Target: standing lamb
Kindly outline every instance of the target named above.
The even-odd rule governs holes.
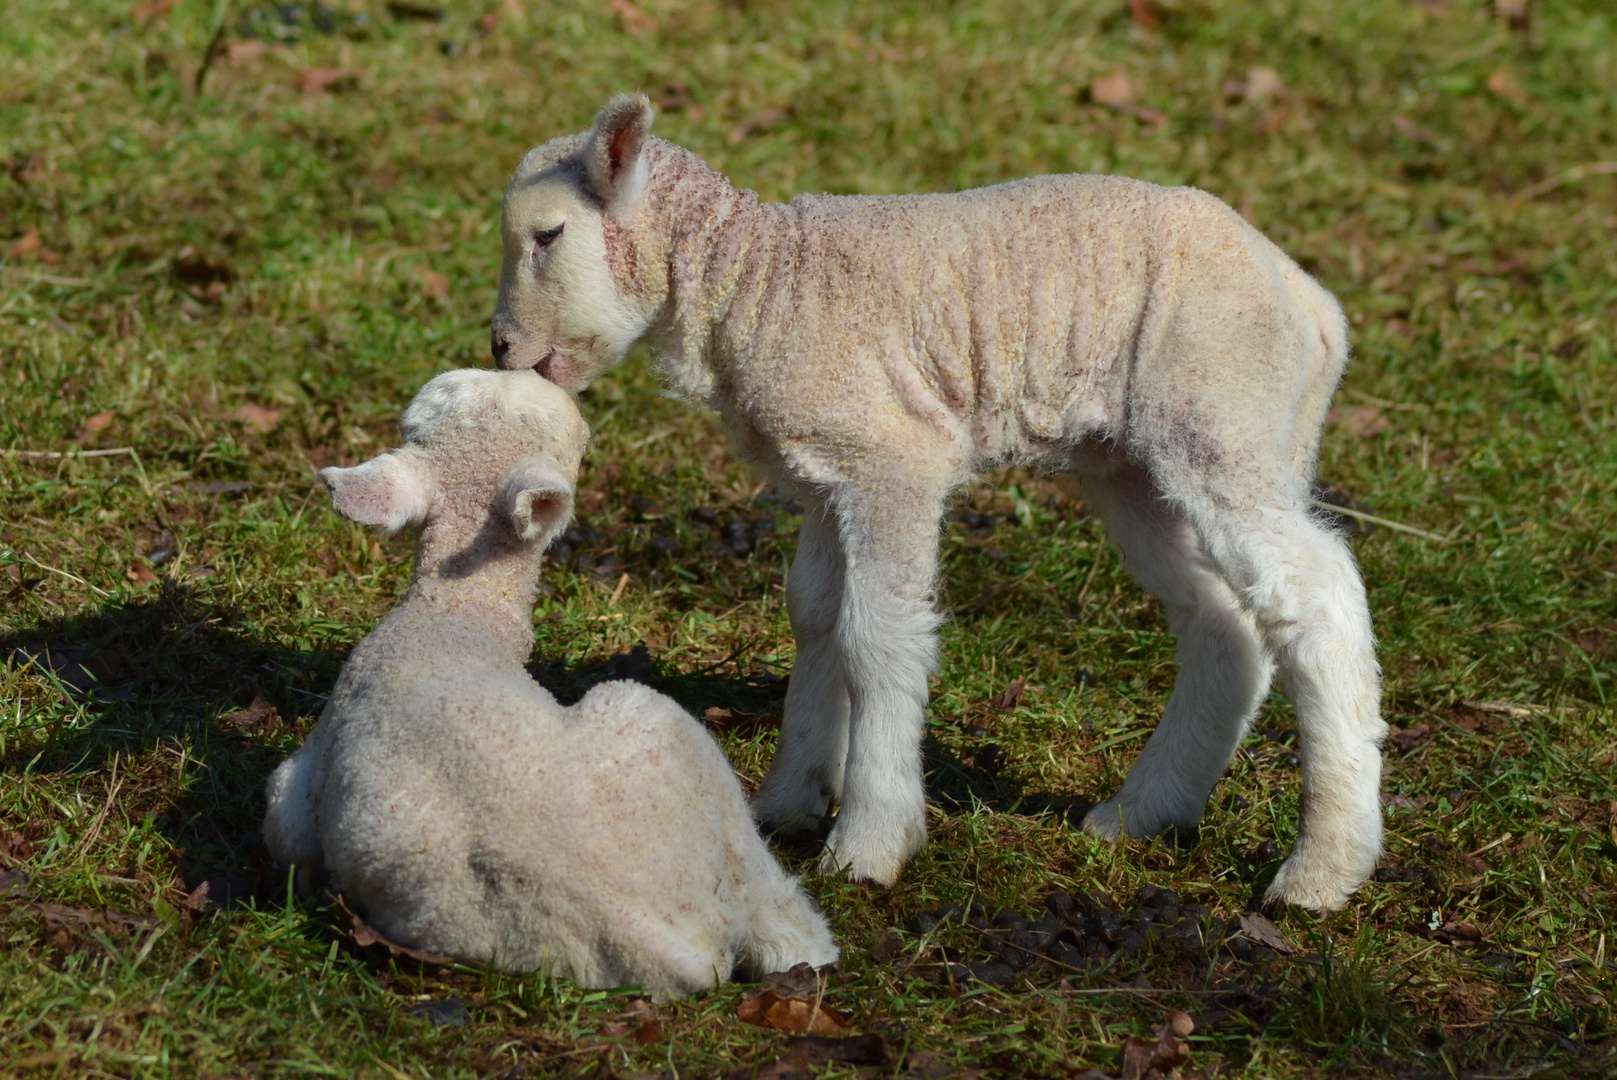
[[[1268,896],[1321,911],[1341,907],[1375,866],[1381,842],[1379,675],[1364,588],[1346,544],[1311,515],[1310,486],[1321,426],[1348,355],[1344,317],[1332,296],[1226,205],[1204,192],[1105,176],[1047,176],[949,195],[801,198],[764,205],[679,147],[649,136],[652,113],[644,97],[618,97],[586,134],[557,138],[526,155],[505,193],[504,258],[491,347],[501,367],[534,370],[577,392],[649,334],[671,388],[719,410],[740,450],[809,502],[786,595],[797,646],[778,755],[753,805],[762,823],[787,828],[841,806],[825,859],[858,877],[891,884],[925,835],[920,745],[938,620],[933,601],[939,520],[948,496],[981,471],[1011,463],[1072,476],[1140,582],[1161,600],[1178,641],[1179,677],[1160,724],[1118,793],[1088,814],[1084,827],[1105,838],[1193,827],[1277,671],[1297,713],[1304,776],[1300,833]]]
[[[437,376],[416,395],[400,423],[405,446],[357,466],[322,470],[336,509],[354,521],[395,530],[423,521],[414,580],[399,605],[355,648],[310,739],[270,777],[264,836],[273,855],[285,864],[320,865],[381,931],[400,943],[509,971],[548,970],[592,989],[639,983],[657,995],[693,992],[727,979],[736,965],[761,973],[838,958],[825,921],[769,852],[752,821],[740,784],[709,734],[673,701],[637,683],[606,682],[566,709],[525,672],[542,552],[572,515],[574,482],[588,431],[569,395],[534,374],[463,370]]]

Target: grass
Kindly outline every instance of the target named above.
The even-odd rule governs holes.
[[[1033,912],[1050,891],[1170,887],[1226,920],[1244,909],[1294,835],[1298,791],[1285,702],[1271,699],[1193,838],[1105,847],[1070,827],[1075,808],[1114,789],[1154,723],[1173,677],[1172,646],[1156,607],[1121,571],[1093,518],[1049,480],[1012,472],[983,479],[943,539],[944,660],[931,706],[932,840],[892,891],[807,875],[846,951],[826,1001],[910,1056],[888,1073],[1020,1076],[1120,1070],[1129,1037],[1152,1037],[1170,1007],[1198,1016],[1188,1068],[1207,1076],[1606,1074],[1616,1068],[1617,746],[1617,372],[1617,176],[1583,167],[1617,158],[1617,21],[1605,0],[1541,0],[1517,26],[1476,0],[1161,0],[1120,3],[695,0],[450,4],[442,20],[408,17],[409,5],[295,8],[213,0],[11,4],[0,27],[0,440],[0,870],[0,1074],[26,1076],[446,1076],[753,1072],[786,1052],[784,1037],[735,1020],[741,986],[662,1009],[663,1032],[645,1045],[615,1034],[626,995],[395,960],[355,945],[334,908],[288,902],[253,843],[265,775],[311,726],[343,655],[406,583],[408,541],[376,539],[329,513],[312,468],[382,450],[412,389],[446,367],[486,364],[501,185],[527,146],[582,126],[611,92],[641,87],[663,104],[657,127],[760,193],[947,190],[1052,170],[1108,171],[1208,188],[1242,210],[1340,295],[1354,324],[1356,357],[1326,434],[1321,479],[1367,511],[1444,539],[1373,528],[1352,540],[1372,594],[1391,722],[1385,868],[1340,915],[1281,920],[1303,957],[1249,961],[1180,954],[1157,941],[1097,972],[1032,968],[1007,988],[929,983],[909,960],[982,956],[975,932],[955,922],[922,934],[911,919],[948,902]],[[661,396],[638,356],[582,399],[597,434],[582,480],[584,534],[535,613],[537,671],[574,690],[616,654],[647,645],[660,683],[691,709],[777,710],[792,651],[780,593],[797,519],[730,458],[714,419]],[[724,740],[744,778],[762,775],[774,735],[741,727]],[[199,910],[186,897],[201,880],[253,890],[250,906]],[[1097,105],[1087,88],[1111,71],[1127,75],[1138,109]],[[433,1026],[410,1009],[446,997],[466,1002],[463,1024]],[[711,549],[733,519],[758,542],[747,559]],[[984,704],[1017,676],[1029,685],[1014,713]]]

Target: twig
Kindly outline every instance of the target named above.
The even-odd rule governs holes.
[[[1097,541],[1097,551],[1095,557],[1078,594],[1074,602],[1075,606],[1082,604],[1093,581],[1105,551],[1105,541]]]
[[[0,454],[20,457],[50,459],[111,456],[124,454],[135,455],[135,450],[129,446],[107,449],[59,452],[15,449],[0,449]]]
[[[18,556],[19,559],[47,572],[59,575],[83,586],[102,597],[112,597],[111,593],[95,586],[83,578],[64,570],[49,566],[24,553]]]
[[[625,571],[620,578],[609,600],[609,606],[616,606],[626,587],[631,576]]]
[[[69,287],[79,287],[93,284],[92,280],[81,278],[69,278],[36,271],[31,271],[16,267],[0,267],[0,272],[48,284]]]
[[[1428,539],[1441,545],[1448,543],[1448,538],[1443,536],[1349,508],[1315,499],[1313,506],[1317,509],[1353,518],[1398,531]]]
[[[1511,199],[1512,206],[1518,206],[1562,185],[1579,181],[1586,178],[1600,175],[1617,174],[1617,161],[1588,163],[1573,167],[1528,187]]]

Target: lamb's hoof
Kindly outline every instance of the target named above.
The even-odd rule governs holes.
[[[1359,875],[1334,867],[1317,865],[1318,860],[1310,860],[1300,857],[1302,852],[1294,850],[1280,868],[1264,895],[1264,905],[1291,905],[1321,914],[1337,911],[1347,905],[1355,891],[1367,875]]]
[[[846,827],[846,821],[839,820],[827,840],[826,851],[821,860],[821,871],[830,874],[845,874],[850,880],[871,882],[888,888],[896,883],[907,860],[925,841],[925,825],[915,826],[896,825],[886,830],[861,830],[857,833]]]
[[[1082,821],[1082,829],[1098,838],[1111,842],[1117,842],[1123,835],[1123,818],[1116,799],[1109,799],[1091,808],[1085,815]]]

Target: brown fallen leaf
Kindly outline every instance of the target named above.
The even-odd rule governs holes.
[[[116,419],[116,413],[109,410],[88,417],[84,419],[75,435],[76,440],[81,443],[87,442],[112,427]]]
[[[1269,919],[1257,912],[1241,912],[1236,917],[1236,922],[1242,935],[1253,944],[1268,947],[1276,953],[1285,956],[1297,955],[1301,953],[1301,949],[1289,941]]]
[[[648,1000],[639,998],[631,1000],[621,1018],[627,1023],[629,1037],[638,1044],[645,1045],[660,1041],[664,1037],[665,1029],[655,1005]]]
[[[493,31],[502,19],[523,14],[523,9],[519,0],[504,0],[499,6],[483,15],[478,24],[480,30],[485,33]]]
[[[1147,30],[1154,30],[1160,27],[1163,21],[1163,14],[1148,0],[1128,0],[1128,7],[1131,19],[1135,25]]]
[[[767,990],[743,1001],[738,1008],[738,1018],[744,1022],[760,1027],[799,1034],[838,1035],[851,1029],[846,1017],[817,1000],[798,998],[784,998],[771,991]]]
[[[747,737],[764,731],[780,728],[782,718],[772,713],[754,714],[727,707],[710,707],[703,713],[703,721],[710,731],[719,732],[731,732]]]
[[[1402,753],[1409,753],[1431,739],[1433,733],[1430,727],[1424,724],[1418,724],[1409,728],[1390,728],[1386,742]]]
[[[1014,679],[999,693],[990,698],[989,705],[993,708],[1000,711],[1010,711],[1015,709],[1027,685],[1026,677],[1019,676]]]
[[[1119,70],[1099,75],[1090,85],[1090,97],[1096,103],[1116,109],[1123,110],[1133,105],[1137,96],[1137,90],[1125,74]]]
[[[643,11],[628,0],[609,0],[608,10],[617,16],[621,29],[634,36],[641,37],[655,33],[659,27],[656,19]]]
[[[262,433],[267,433],[277,426],[282,413],[279,408],[262,406],[252,403],[246,403],[239,407],[228,415],[228,419],[245,424]]]
[[[1191,1060],[1185,1040],[1194,1030],[1194,1022],[1188,1014],[1180,1010],[1171,1010],[1159,1028],[1155,1039],[1132,1037],[1125,1043],[1122,1072],[1122,1080],[1157,1080],[1172,1074]]]
[[[1361,438],[1369,438],[1388,430],[1392,425],[1380,410],[1365,406],[1347,406],[1336,412],[1336,422],[1342,424],[1353,436]]]
[[[130,565],[125,572],[126,578],[138,586],[150,585],[158,580],[154,572],[144,562],[137,562]]]
[[[11,258],[21,258],[35,256],[47,263],[55,263],[61,257],[45,246],[37,227],[31,227],[7,249]]]
[[[184,904],[187,909],[194,911],[217,909],[227,910],[233,908],[246,906],[256,892],[253,882],[245,875],[226,875],[200,881],[186,896]]]
[[[272,731],[282,726],[282,721],[276,709],[261,697],[257,696],[246,709],[233,711],[220,716],[218,723],[221,728],[264,731]]]
[[[225,49],[226,61],[233,66],[245,63],[265,54],[269,50],[269,46],[262,40],[254,38],[234,40],[228,43]]]
[[[297,83],[300,90],[304,95],[313,95],[328,91],[334,91],[354,87],[357,83],[357,75],[342,68],[318,66],[306,69],[299,73]]]
[[[772,108],[758,112],[730,132],[725,139],[728,145],[737,145],[758,132],[766,130],[786,114],[784,108]]]
[[[1496,16],[1515,29],[1525,29],[1529,21],[1529,0],[1495,0],[1494,7]]]
[[[350,934],[356,945],[362,948],[381,945],[394,957],[403,956],[421,963],[441,966],[453,963],[453,958],[425,952],[395,943],[373,928],[348,908],[344,897],[337,897],[338,907],[350,918]]]
[[[1243,86],[1242,96],[1247,103],[1262,103],[1280,96],[1284,91],[1283,81],[1276,70],[1268,67],[1255,67],[1250,69]]]
[[[1491,72],[1485,83],[1487,89],[1496,96],[1519,105],[1524,105],[1531,100],[1530,96],[1520,84],[1513,73],[1505,68],[1499,68]]]
[[[447,299],[450,292],[450,280],[446,275],[431,270],[425,267],[417,267],[413,272],[415,277],[421,282],[423,295],[430,299]]]
[[[131,10],[131,21],[138,26],[157,18],[166,17],[172,8],[174,0],[137,0]]]

